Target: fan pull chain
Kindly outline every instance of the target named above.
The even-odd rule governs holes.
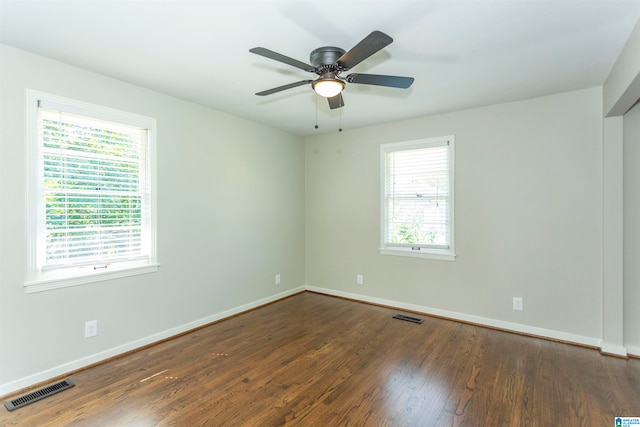
[[[339,132],[342,132],[342,111],[343,107],[342,106],[339,110]]]
[[[315,129],[318,129],[318,97],[316,94],[315,99]]]

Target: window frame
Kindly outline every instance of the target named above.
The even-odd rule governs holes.
[[[29,89],[26,89],[26,225],[27,263],[24,285],[27,293],[43,291],[154,272],[158,270],[159,264],[157,258],[157,192],[156,119],[149,117]],[[42,151],[38,128],[38,109],[41,102],[65,112],[91,118],[148,129],[148,160],[149,198],[146,210],[149,224],[145,229],[148,237],[145,242],[149,249],[149,254],[142,259],[116,261],[112,262],[107,270],[74,266],[66,268],[43,269],[42,261],[39,252],[44,242],[43,186]]]
[[[380,243],[379,254],[451,261],[455,261],[456,256],[455,249],[455,226],[454,222],[455,214],[455,134],[446,136],[381,144],[380,149]],[[448,144],[449,206],[449,248],[429,248],[421,247],[420,250],[415,250],[411,247],[391,246],[386,243],[388,216],[386,193],[386,154],[390,152],[419,149],[444,145]]]

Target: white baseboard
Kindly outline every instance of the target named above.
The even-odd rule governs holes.
[[[640,346],[628,345],[626,346],[628,355],[632,357],[640,358]]]
[[[130,351],[197,328],[238,314],[303,291],[305,287],[299,287],[274,295],[193,321],[146,337],[81,358],[4,384],[0,384],[0,395],[4,395],[48,380]]]
[[[603,341],[600,348],[601,353],[609,355],[619,356],[623,357],[627,357],[627,349],[623,346],[615,344],[607,343]]]
[[[460,321],[518,333],[587,346],[599,348],[601,345],[601,339],[590,337],[526,325],[493,319],[462,313],[439,309],[396,301],[377,298],[359,294],[355,294],[307,285],[306,289],[310,291],[386,306],[407,310]]]

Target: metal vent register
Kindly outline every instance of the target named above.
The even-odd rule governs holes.
[[[69,380],[63,380],[63,381],[56,383],[10,401],[4,402],[4,405],[9,412],[21,407],[45,398],[74,386],[75,384]]]
[[[397,314],[391,317],[397,319],[411,322],[421,324],[423,323],[423,319],[418,318],[405,315],[401,314]]]

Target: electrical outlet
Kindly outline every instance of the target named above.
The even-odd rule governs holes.
[[[513,309],[516,310],[522,311],[523,309],[523,298],[517,297],[513,297]]]
[[[281,283],[281,276],[280,274],[276,274],[275,277],[275,284],[278,285]]]
[[[85,338],[87,338],[92,337],[97,335],[97,320],[91,320],[93,321],[89,321],[85,322]]]
[[[363,275],[359,274],[356,277],[356,281],[358,285],[363,285],[364,279],[363,280]]]

